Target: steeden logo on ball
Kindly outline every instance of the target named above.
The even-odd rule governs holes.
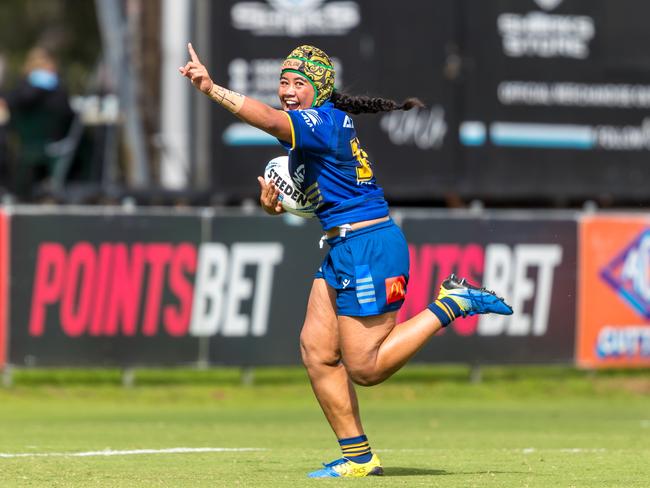
[[[289,170],[289,160],[288,156],[279,156],[268,162],[265,169],[264,178],[267,183],[273,181],[275,185],[280,191],[280,195],[279,199],[284,210],[295,215],[306,218],[310,218],[314,216],[317,209],[317,206],[310,202],[306,195],[301,191],[291,177]]]

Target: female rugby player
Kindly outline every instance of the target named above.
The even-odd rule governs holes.
[[[311,473],[308,477],[359,477],[384,474],[379,458],[372,451],[362,426],[354,384],[368,386],[380,383],[397,371],[438,331],[460,316],[488,313],[511,314],[513,309],[491,291],[473,286],[453,275],[442,283],[438,297],[422,312],[397,326],[396,315],[404,300],[409,276],[409,255],[406,241],[400,229],[391,219],[383,191],[376,183],[371,164],[357,137],[350,114],[406,110],[422,104],[415,98],[401,104],[389,99],[347,96],[334,89],[335,71],[328,55],[314,46],[303,45],[293,50],[281,65],[278,93],[281,110],[215,84],[190,44],[188,48],[191,60],[178,70],[199,90],[243,121],[276,137],[289,152],[290,174],[300,165],[304,165],[304,180],[300,187],[318,207],[316,214],[324,230],[329,251],[314,277],[300,339],[302,357],[316,397],[341,447],[342,457]],[[259,177],[261,207],[269,214],[282,214],[278,188]]]

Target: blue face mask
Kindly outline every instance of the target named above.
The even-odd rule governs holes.
[[[53,90],[57,88],[59,80],[58,79],[58,75],[46,70],[38,69],[30,72],[27,77],[28,83],[35,87],[46,90]]]

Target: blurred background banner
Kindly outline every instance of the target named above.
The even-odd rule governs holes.
[[[647,113],[650,103],[650,55],[647,49],[648,34],[641,19],[650,14],[650,4],[641,0],[625,0],[618,2],[579,0],[505,0],[499,2],[472,1],[468,3],[465,53],[468,57],[460,133],[466,165],[459,189],[463,194],[481,197],[501,194],[502,198],[522,202],[548,199],[566,202],[591,198],[627,202],[647,195],[648,176],[647,163],[650,147]]]
[[[192,317],[195,333],[209,338],[209,360],[211,364],[262,365],[300,364],[300,350],[298,341],[313,277],[325,255],[325,250],[319,248],[320,226],[316,220],[306,220],[288,215],[271,219],[267,217],[245,217],[241,215],[231,216],[216,216],[212,222],[211,241],[203,245],[195,292],[195,305]],[[212,263],[223,263],[211,277],[201,271]],[[212,311],[205,306],[209,297],[213,297]],[[216,308],[214,299],[221,302]]]
[[[171,210],[159,209],[119,210],[109,207],[65,209],[18,206],[9,217],[0,212],[0,351],[6,353],[0,359],[15,365],[179,365],[188,364],[248,366],[294,364],[301,362],[297,344],[312,277],[326,252],[318,247],[319,223],[290,216],[272,218],[239,211]],[[424,347],[415,358],[419,362],[534,363],[575,363],[583,367],[650,366],[650,284],[647,271],[650,252],[650,220],[647,215],[624,213],[600,216],[570,212],[494,211],[480,213],[398,209],[394,215],[407,236],[412,264],[407,299],[398,316],[401,322],[422,310],[436,293],[439,282],[452,272],[488,287],[507,297],[516,312],[511,316],[483,316],[460,319]]]
[[[7,355],[8,319],[8,299],[9,259],[8,237],[9,228],[8,219],[0,207],[0,367],[4,367]]]
[[[479,200],[490,206],[575,207],[592,200],[604,207],[650,204],[646,163],[650,145],[647,112],[650,107],[650,38],[644,22],[650,7],[644,0],[439,0],[435,2],[378,0],[163,0],[150,2],[143,0],[85,2],[81,8],[72,0],[10,0],[0,21],[0,39],[7,51],[0,50],[0,142],[0,194],[9,193],[21,201],[53,200],[71,203],[111,203],[129,196],[144,204],[177,203],[237,205],[257,197],[256,179],[268,160],[285,152],[274,138],[248,126],[195,91],[176,71],[187,60],[186,43],[191,40],[216,82],[277,107],[277,90],[281,60],[297,45],[312,42],[332,55],[337,72],[337,89],[351,94],[388,97],[400,101],[415,95],[424,101],[426,108],[355,117],[355,128],[392,205],[460,206]],[[48,65],[55,87],[38,89],[69,95],[74,121],[46,139],[37,127],[53,117],[27,117],[19,94],[40,79],[30,71],[34,52],[42,52],[40,72]],[[14,36],[19,18],[27,28]]]
[[[20,207],[12,217],[11,292],[11,322],[9,360],[12,364],[34,366],[67,365],[152,365],[215,364],[245,365],[298,364],[300,359],[297,341],[311,280],[323,253],[318,247],[319,223],[288,218],[246,217],[240,212],[230,216],[211,216],[199,211],[185,211],[181,214],[164,211],[118,212],[100,208],[41,213],[35,208]]]
[[[556,216],[528,214],[457,218],[414,212],[405,214],[402,226],[409,242],[411,261],[411,275],[406,302],[400,313],[400,320],[416,315],[431,301],[440,282],[453,272],[475,283],[480,283],[506,297],[515,312],[512,316],[476,316],[457,320],[434,340],[428,342],[418,354],[416,360],[428,362],[450,362],[475,360],[481,363],[571,362],[574,355],[575,341],[576,269],[576,243],[577,223],[574,215]]]
[[[580,366],[587,367],[637,366],[650,367],[650,216],[623,215],[619,216],[596,216],[588,218],[582,223],[580,234],[580,296],[579,300],[577,361]]]
[[[241,211],[220,212],[145,210],[119,212],[105,207],[44,212],[37,207],[16,207],[11,217],[11,236],[9,362],[16,365],[147,365],[218,364],[243,366],[300,364],[298,340],[313,275],[327,252],[317,246],[320,233],[318,222],[285,215],[277,218],[249,215]],[[570,213],[554,217],[538,212],[493,212],[480,217],[464,211],[453,215],[402,209],[396,213],[408,239],[411,258],[409,290],[400,321],[420,312],[435,296],[439,282],[452,272],[489,287],[508,297],[516,313],[512,317],[473,317],[458,321],[424,347],[415,360],[423,362],[536,363],[546,362],[570,363],[574,362],[577,258],[576,252],[577,215]]]
[[[259,200],[257,177],[270,159],[285,152],[275,139],[244,124],[196,91],[176,70],[188,59],[186,42],[191,40],[216,82],[276,107],[280,62],[296,45],[311,43],[331,54],[337,71],[337,89],[350,94],[387,97],[400,101],[412,96],[422,98],[426,108],[355,117],[355,128],[411,246],[413,276],[403,318],[425,307],[443,276],[452,270],[505,294],[518,311],[512,318],[461,320],[419,354],[425,361],[574,361],[587,366],[645,365],[648,354],[647,208],[650,203],[648,160],[650,145],[650,35],[646,23],[650,8],[645,0],[400,0],[140,0],[80,2],[73,0],[6,0],[0,9],[0,188],[4,217],[0,214],[0,357],[21,364],[169,363],[278,364],[300,360],[296,342],[311,277],[324,253],[317,248],[318,222],[265,218],[251,209]],[[589,212],[598,207],[640,211],[641,216],[626,214],[591,219]],[[94,207],[14,206],[15,202],[107,205]],[[53,124],[48,111],[55,98],[63,121]],[[520,209],[513,213],[492,213],[503,206]]]
[[[413,96],[421,97],[428,107],[423,109],[357,117],[356,127],[360,138],[374,163],[377,175],[392,196],[407,200],[436,197],[443,194],[455,175],[453,164],[453,138],[447,138],[448,118],[453,116],[454,87],[442,74],[455,32],[455,1],[422,2],[417,0],[403,0],[399,6],[399,22],[392,16],[396,5],[390,0],[354,1],[306,1],[298,2],[229,0],[213,5],[210,67],[214,67],[214,76],[233,89],[278,107],[277,88],[282,60],[298,45],[308,43],[317,45],[333,57],[336,70],[336,88],[345,93],[393,98],[400,101]],[[253,196],[252,180],[263,170],[265,161],[285,152],[274,138],[242,123],[216,106],[212,111],[212,165],[215,191],[228,195]]]
[[[187,334],[193,298],[191,278],[195,271],[198,244],[201,238],[202,223],[199,215],[156,214],[144,211],[136,215],[102,212],[96,207],[87,211],[49,212],[17,212],[12,216],[11,257],[11,324],[9,359],[15,365],[70,365],[153,364],[170,365],[196,362],[199,342]]]
[[[358,132],[390,199],[398,203],[457,203],[471,198],[498,204],[565,204],[591,199],[604,202],[646,200],[648,179],[646,161],[650,144],[645,116],[650,104],[650,56],[645,49],[647,33],[641,20],[650,8],[643,0],[603,1],[568,0],[440,1],[428,3],[403,0],[396,14],[394,2],[381,0],[281,2],[231,0],[212,6],[212,49],[209,63],[216,77],[233,89],[275,105],[280,61],[296,45],[307,42],[320,46],[336,59],[338,89],[351,93],[394,98],[421,97],[428,107],[414,111],[356,117]],[[216,107],[211,110],[213,189],[227,200],[253,196],[251,183],[266,161],[283,151],[271,137],[235,121],[231,115]]]

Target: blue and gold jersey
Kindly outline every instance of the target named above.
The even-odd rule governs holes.
[[[280,141],[289,151],[289,169],[294,182],[318,208],[316,214],[325,230],[344,224],[384,217],[389,213],[388,207],[383,191],[376,183],[371,164],[366,153],[361,147],[351,118],[344,112],[335,108],[331,102],[326,102],[321,107],[286,112],[290,120],[292,128],[292,144]]]

